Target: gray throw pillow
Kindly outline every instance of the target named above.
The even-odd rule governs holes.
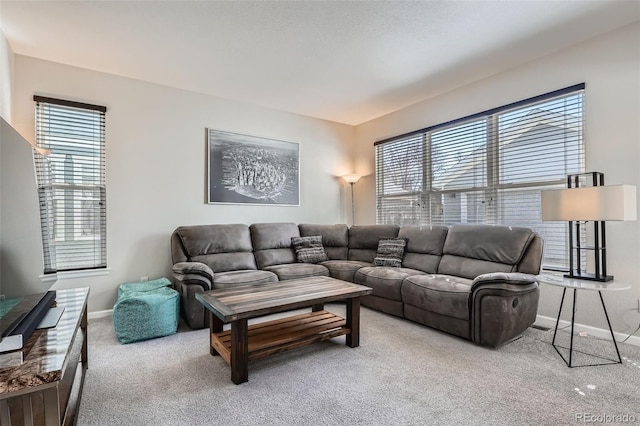
[[[374,259],[374,265],[378,266],[402,267],[402,260],[407,239],[387,237],[380,237],[376,256]]]
[[[321,236],[309,236],[307,237],[292,237],[291,239],[292,245],[296,253],[297,261],[303,263],[317,263],[329,260],[324,249]]]

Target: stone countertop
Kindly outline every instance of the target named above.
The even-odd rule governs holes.
[[[5,353],[0,356],[0,397],[5,397],[4,394],[16,392],[33,387],[61,380],[66,357],[70,349],[74,334],[79,327],[83,312],[86,308],[89,288],[79,288],[77,289],[68,289],[56,290],[56,305],[65,308],[56,327],[48,329],[35,330],[30,337],[22,350]]]

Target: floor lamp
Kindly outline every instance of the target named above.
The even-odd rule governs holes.
[[[542,221],[569,221],[569,272],[565,277],[604,282],[613,280],[613,276],[607,275],[605,221],[623,221],[636,220],[636,187],[629,185],[619,185],[605,186],[603,174],[598,172],[587,173],[567,176],[567,189],[542,191]],[[593,244],[584,246],[581,240],[581,228],[589,221],[593,222]],[[593,255],[591,268],[582,267],[583,260],[588,260],[589,255]],[[590,268],[592,272],[587,272]]]
[[[351,203],[352,219],[352,223],[350,224],[354,225],[355,223],[355,215],[354,192],[354,184],[362,177],[359,175],[354,174],[351,174],[347,175],[343,175],[342,177],[346,182],[350,184],[351,188]]]

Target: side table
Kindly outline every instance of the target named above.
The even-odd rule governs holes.
[[[600,365],[621,364],[622,361],[615,337],[611,325],[602,294],[602,291],[618,291],[630,289],[630,285],[620,283],[615,281],[603,282],[585,280],[570,278],[555,274],[543,274],[536,277],[539,282],[544,284],[563,287],[563,292],[553,337],[552,345],[556,351],[569,367],[595,366]],[[617,360],[608,358],[593,354],[588,354],[611,362],[583,365],[573,365],[573,356],[574,330],[576,306],[577,290],[597,291],[601,302],[606,320],[617,355]],[[571,328],[569,354],[568,360],[561,352],[556,344],[556,336],[567,289],[573,289],[573,297],[571,321]],[[568,349],[563,347],[559,348]]]

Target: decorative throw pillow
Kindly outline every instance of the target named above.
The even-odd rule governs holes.
[[[401,264],[407,239],[387,237],[380,237],[376,256],[374,259],[374,265],[379,266],[401,267]]]
[[[309,236],[307,237],[292,237],[291,239],[293,248],[295,249],[297,261],[303,263],[317,263],[329,260],[324,249],[321,236]]]

